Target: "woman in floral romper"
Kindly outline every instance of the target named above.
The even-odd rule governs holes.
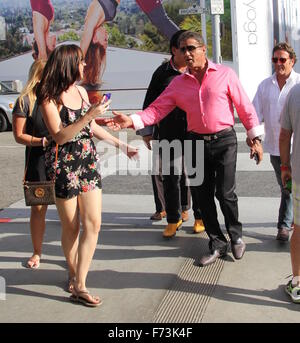
[[[72,293],[71,300],[89,306],[97,306],[101,304],[101,299],[97,296],[93,296],[86,290],[86,278],[96,246],[101,223],[101,177],[97,171],[96,166],[98,158],[92,138],[93,134],[98,139],[106,140],[125,151],[130,158],[137,154],[137,150],[121,142],[95,123],[94,118],[105,113],[108,108],[110,101],[89,109],[88,96],[83,87],[77,86],[76,82],[82,79],[85,64],[81,49],[75,45],[61,45],[54,50],[49,57],[40,83],[37,90],[38,102],[41,106],[44,121],[54,141],[52,145],[47,148],[46,158],[49,176],[53,175],[55,168],[55,141],[58,145],[58,157],[56,169],[56,204],[62,227],[62,245],[69,269],[69,278],[68,289]],[[83,230],[79,238],[80,220]]]

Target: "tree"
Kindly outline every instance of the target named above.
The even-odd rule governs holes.
[[[80,37],[76,34],[77,33],[73,31],[70,31],[66,32],[58,37],[58,41],[60,42],[69,41],[79,41],[80,39]]]
[[[126,47],[126,39],[125,35],[120,32],[119,28],[115,25],[114,25],[110,28],[111,27],[107,27],[109,34],[109,43],[116,46]]]
[[[190,16],[185,16],[185,18],[181,24],[180,27],[182,29],[200,33],[201,35],[202,31],[201,20],[198,15],[188,15]],[[212,51],[212,36],[211,21],[207,22],[207,43],[206,41],[208,57],[209,56],[210,58]]]

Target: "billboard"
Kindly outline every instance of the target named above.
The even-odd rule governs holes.
[[[124,44],[131,39],[130,44],[137,49],[139,45],[137,43],[139,35],[135,34],[137,29],[134,22],[128,14],[134,12],[134,5],[147,16],[150,21],[165,38],[168,41],[175,32],[179,30],[179,26],[169,17],[163,5],[162,1],[150,0],[122,1],[122,8],[127,18],[121,15],[116,19],[116,16],[121,6],[121,0],[92,0],[87,2],[84,11],[80,8],[81,17],[84,17],[83,25],[80,28],[80,32],[77,36],[86,63],[82,85],[88,90],[91,102],[97,102],[98,96],[106,65],[106,53],[108,45],[109,35],[114,36],[114,41],[118,46],[123,38]],[[33,51],[32,55],[34,59],[40,58],[47,59],[47,58],[56,45],[57,35],[53,29],[54,20],[56,16],[54,2],[57,6],[57,1],[45,0],[30,0],[30,4],[32,12],[33,37],[34,39],[32,43]],[[126,29],[128,38],[119,30],[124,24],[124,19],[126,22]],[[74,9],[70,15],[75,16]],[[116,23],[116,26],[106,24]],[[116,36],[120,36],[118,42]],[[135,14],[139,18],[139,14]]]
[[[273,28],[273,11],[272,0],[249,0],[245,1],[235,0],[231,0],[232,33],[233,37],[233,60],[240,79],[250,99],[253,99],[257,89],[258,84],[265,78],[269,77],[272,72],[272,67],[271,60],[274,41]]]
[[[32,35],[28,42],[32,47],[32,55],[34,59],[40,58],[46,59],[58,43],[65,40],[77,41],[82,50],[86,64],[82,83],[89,92],[91,102],[96,102],[106,66],[108,44],[126,48],[169,53],[169,41],[173,34],[180,29],[188,29],[200,32],[207,27],[201,21],[201,14],[205,9],[205,1],[181,0],[98,0],[72,1],[72,11],[68,1],[58,0],[29,0],[32,18]],[[230,0],[225,0],[225,10],[227,10],[227,43],[223,40],[227,57],[231,58]],[[208,52],[212,51],[210,34],[211,30],[210,15],[207,16]],[[198,12],[179,14],[192,7],[202,9]]]

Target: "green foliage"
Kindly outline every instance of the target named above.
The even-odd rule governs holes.
[[[109,37],[109,43],[116,46],[125,47],[127,46],[126,37],[123,33],[122,34],[116,24],[111,27],[112,28],[108,27]]]
[[[186,16],[180,26],[181,29],[189,30],[200,33],[202,34],[201,19],[202,18],[198,15],[189,15],[191,16]],[[212,33],[211,22],[208,22],[206,26],[207,36],[207,43],[206,41],[207,49],[207,53],[210,58],[212,54]]]
[[[143,43],[140,47],[143,50],[148,51],[169,52],[169,43],[167,39],[160,34],[155,26],[154,26],[149,22],[145,24],[144,28],[144,32],[140,37],[140,38]]]
[[[73,31],[70,31],[66,32],[58,37],[58,41],[60,42],[69,41],[79,41],[80,39],[80,37],[76,34],[77,33]]]
[[[0,59],[5,58],[6,58],[19,54],[23,52],[28,51],[28,46],[23,46],[22,40],[22,36],[16,27],[12,27],[8,30],[7,34],[7,38],[6,41],[1,41],[0,44]]]
[[[224,24],[225,28],[225,34],[223,38],[221,40],[221,49],[223,57],[223,59],[230,60],[232,60],[233,56],[232,55],[232,41],[231,20],[230,0],[224,0],[224,6],[225,12],[223,16],[221,16],[221,20]]]
[[[184,18],[185,17],[179,14],[179,9],[188,7],[192,4],[187,3],[186,1],[178,0],[172,0],[164,5],[164,7],[170,19],[171,18],[173,19],[171,20],[179,26],[182,26],[180,25]]]

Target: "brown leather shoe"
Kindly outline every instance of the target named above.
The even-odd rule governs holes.
[[[168,223],[168,224],[165,229],[163,233],[163,237],[167,238],[171,238],[171,237],[175,236],[177,230],[179,230],[182,224],[182,220],[180,220],[176,223]]]
[[[201,258],[199,262],[201,267],[207,266],[213,263],[219,258],[226,256],[227,254],[226,252],[222,252],[219,250],[214,250],[211,254],[203,256]]]
[[[158,221],[161,220],[166,217],[166,212],[164,211],[160,212],[156,212],[149,218],[152,220]]]
[[[205,227],[203,222],[202,219],[195,219],[194,225],[193,228],[193,232],[196,233],[200,233],[205,231]]]
[[[246,249],[246,245],[240,237],[237,242],[231,242],[231,248],[234,258],[238,260],[242,258],[244,254]]]
[[[186,210],[187,211],[182,211],[181,216],[183,222],[184,222],[188,221],[189,217],[188,211]]]
[[[289,231],[285,228],[280,228],[279,230],[278,228],[278,233],[276,237],[276,240],[283,241],[283,242],[287,242],[289,239]]]

